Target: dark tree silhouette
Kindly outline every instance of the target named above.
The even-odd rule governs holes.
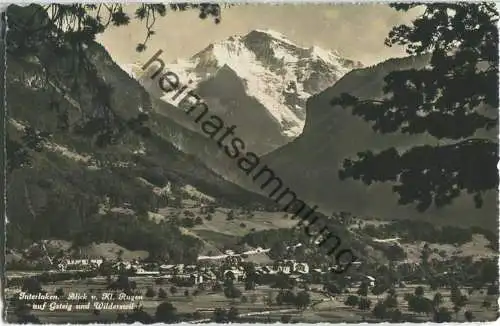
[[[375,318],[382,319],[386,318],[387,312],[387,308],[383,301],[378,301],[376,305],[374,307],[372,311],[372,313]]]
[[[368,283],[365,282],[361,282],[359,287],[357,291],[357,294],[361,296],[367,296],[368,292]]]
[[[394,295],[389,295],[385,298],[384,303],[387,308],[396,308],[398,305],[398,301],[396,296]]]
[[[55,292],[54,294],[59,297],[63,297],[64,295],[64,290],[62,288],[58,288]]]
[[[227,298],[231,298],[232,299],[241,297],[242,294],[240,290],[233,285],[231,285],[224,288],[224,294]]]
[[[175,11],[184,11],[190,9],[198,10],[201,20],[212,16],[217,24],[221,19],[221,5],[206,3],[198,4],[178,3],[166,5],[162,4],[142,4],[134,11],[132,19],[122,4],[59,4],[53,3],[41,5],[34,4],[24,7],[10,5],[7,11],[8,35],[6,42],[7,59],[28,64],[35,62],[40,66],[39,71],[45,79],[45,83],[51,87],[55,98],[57,93],[90,99],[92,105],[88,108],[80,106],[83,111],[81,121],[71,123],[78,128],[73,128],[72,132],[88,136],[94,136],[96,145],[101,146],[112,144],[127,130],[132,130],[144,136],[150,133],[149,129],[143,125],[148,116],[144,115],[123,122],[117,113],[119,108],[112,107],[111,95],[113,90],[99,74],[95,61],[92,57],[96,37],[109,27],[126,25],[134,18],[144,23],[145,39],[134,49],[140,52],[145,50],[147,41],[155,34],[154,27],[156,20],[165,16],[168,10]],[[30,151],[42,151],[43,143],[52,135],[48,132],[36,130],[25,130],[22,141],[14,140],[7,134],[6,144],[8,157],[7,166],[9,172],[17,168],[31,164]],[[53,100],[48,109],[58,111],[59,126],[61,131],[70,131],[68,112],[58,100]]]
[[[482,264],[480,277],[482,282],[486,283],[490,282],[491,283],[495,282],[498,278],[498,260],[494,259],[496,260],[493,260],[487,261]]]
[[[223,323],[227,322],[227,311],[221,308],[217,308],[214,310],[213,317],[215,322],[218,323]]]
[[[171,303],[167,302],[163,302],[157,307],[155,315],[155,320],[156,322],[165,323],[175,323],[177,322],[176,309]]]
[[[416,296],[423,296],[424,294],[424,288],[421,286],[419,286],[415,288],[415,292],[414,290]]]
[[[494,3],[461,3],[416,4],[412,3],[390,5],[395,9],[404,11],[423,5],[425,12],[414,20],[412,26],[401,25],[393,28],[386,40],[387,46],[404,45],[410,55],[430,55],[429,65],[425,69],[394,71],[385,77],[384,98],[376,100],[362,100],[345,93],[332,100],[332,104],[353,108],[353,114],[361,117],[372,125],[373,130],[381,133],[426,134],[433,136],[436,140],[433,144],[415,146],[403,152],[392,148],[376,153],[369,151],[359,153],[357,159],[346,159],[339,175],[340,179],[349,178],[360,180],[369,185],[374,182],[389,182],[394,184],[393,189],[399,196],[399,204],[404,205],[416,203],[418,211],[425,211],[433,204],[437,207],[447,205],[464,192],[473,197],[476,207],[481,207],[484,192],[498,188],[497,162],[498,158],[498,144],[495,140],[478,136],[476,132],[497,127],[498,110],[498,31],[497,27],[498,13]]]
[[[127,314],[125,322],[128,323],[134,323],[136,322],[144,324],[150,324],[154,323],[154,319],[146,312],[144,311],[142,305],[141,307],[135,308],[132,313]]]
[[[22,20],[8,23],[15,28],[15,32],[26,37],[23,43],[18,43],[18,48],[24,50],[34,50],[33,44],[28,41],[37,39],[43,33],[49,34],[53,33],[63,41],[69,42],[77,47],[94,40],[98,34],[103,33],[109,26],[120,26],[127,25],[132,19],[123,7],[123,4],[74,4],[68,5],[55,4],[31,6],[31,15]],[[142,4],[135,10],[133,19],[137,19],[144,23],[146,32],[144,41],[137,45],[136,49],[139,53],[145,50],[147,41],[155,34],[153,28],[157,19],[165,16],[168,10],[175,11],[183,11],[194,8],[199,9],[199,18],[204,19],[210,16],[214,18],[215,23],[219,23],[221,18],[221,9],[218,4],[204,3],[200,4],[186,3],[175,3],[167,6],[163,4]],[[16,42],[22,40],[16,38]]]
[[[498,295],[499,291],[498,284],[492,284],[487,287],[487,294],[490,295]]]
[[[378,285],[378,284],[372,288],[372,294],[378,297],[380,295],[385,292],[386,288],[386,286],[384,285]]]
[[[227,320],[230,322],[235,322],[238,318],[239,313],[237,308],[236,307],[232,307],[228,310],[227,315]]]
[[[40,323],[37,317],[32,314],[31,315],[32,308],[31,310],[31,305],[28,304],[27,301],[20,299],[17,297],[15,297],[12,302],[14,315],[17,317],[17,322],[20,324],[36,323],[34,324]]]
[[[408,309],[417,313],[424,313],[428,314],[433,311],[434,307],[433,301],[429,299],[422,296],[412,295],[410,295],[408,299]]]
[[[464,313],[464,317],[468,322],[472,322],[474,318],[474,316],[472,312],[468,310],[467,309]]]
[[[280,322],[283,323],[290,323],[290,322],[292,318],[290,315],[282,315],[280,318]]]
[[[365,297],[361,297],[358,303],[358,309],[362,310],[366,310],[370,309],[371,303],[371,301]]]
[[[349,295],[346,299],[344,303],[345,305],[353,307],[357,305],[359,302],[359,297],[354,295]]]
[[[390,315],[391,321],[393,323],[398,323],[402,321],[402,316],[403,318],[402,312],[398,309],[396,309],[392,311]]]
[[[168,296],[166,291],[162,288],[161,287],[158,291],[158,298],[161,299],[166,299]]]
[[[247,272],[247,275],[245,279],[245,290],[255,290],[256,284],[257,275],[255,272],[251,271],[252,272]]]
[[[438,308],[440,304],[444,303],[443,302],[443,298],[441,293],[438,292],[434,295],[433,300],[433,304],[435,308]]]
[[[23,291],[28,293],[35,294],[43,292],[40,282],[36,278],[32,277],[31,277],[29,278],[28,278],[23,281],[22,290]]]
[[[152,287],[148,287],[145,293],[145,296],[148,298],[153,298],[156,294],[153,288]]]
[[[451,313],[445,308],[440,308],[440,309],[434,312],[433,321],[438,323],[449,322],[451,321]]]
[[[130,290],[130,282],[128,276],[124,274],[120,274],[117,279],[113,283],[108,286],[108,288],[113,289],[118,289],[126,291]]]

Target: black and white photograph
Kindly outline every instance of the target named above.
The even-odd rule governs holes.
[[[498,132],[499,90],[498,5],[494,2],[283,2],[29,3],[5,5],[1,14],[2,100],[3,242],[1,284],[2,321],[10,324],[253,323],[352,323],[495,322],[499,317],[499,213]]]

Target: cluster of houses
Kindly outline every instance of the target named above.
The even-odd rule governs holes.
[[[65,271],[69,269],[97,269],[104,261],[104,259],[91,259],[86,258],[82,259],[66,259],[62,260],[57,263],[57,266],[60,271]]]
[[[241,261],[227,260],[225,264],[202,264],[196,265],[174,264],[165,264],[153,267],[141,264],[137,261],[125,262],[118,262],[112,267],[118,270],[127,270],[138,276],[154,276],[166,279],[182,279],[191,280],[196,284],[223,279],[231,278],[236,282],[245,281],[246,275],[245,269]],[[255,265],[255,273],[262,275],[274,275],[280,273],[288,275],[294,274],[296,277],[310,273],[309,264],[292,260],[284,260],[271,265]]]
[[[139,276],[158,276],[166,279],[171,278],[187,278],[194,279],[196,284],[201,283],[207,280],[213,280],[221,278],[231,278],[236,281],[241,281],[245,279],[245,270],[240,259],[226,259],[222,264],[200,263],[196,265],[176,264],[150,264],[142,263],[136,260],[128,261],[118,261],[113,263],[112,269],[116,271],[129,271],[131,274]],[[263,275],[272,275],[280,273],[288,275],[294,274],[298,276],[310,273],[310,269],[308,264],[303,262],[298,262],[294,260],[285,260],[276,262],[272,265],[255,265],[255,273]],[[60,271],[75,270],[85,270],[98,269],[104,261],[103,259],[64,259],[58,262],[57,266]]]
[[[130,275],[151,277],[197,285],[204,283],[211,283],[225,280],[229,278],[236,282],[243,282],[247,278],[245,266],[241,259],[233,259],[236,257],[229,257],[223,261],[219,261],[219,263],[199,261],[197,265],[145,263],[136,260],[128,261],[119,261],[113,262],[110,266],[115,272],[128,272]],[[295,260],[279,260],[270,265],[263,265],[255,264],[252,272],[263,277],[283,274],[299,283],[305,280],[309,276],[319,275],[329,272],[318,268],[310,268],[309,264],[304,262],[298,262]],[[104,261],[103,259],[67,259],[61,260],[58,264],[59,270],[84,269],[89,270],[94,269],[98,269]]]

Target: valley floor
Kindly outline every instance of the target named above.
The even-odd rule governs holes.
[[[314,323],[323,322],[376,322],[381,321],[374,318],[370,310],[363,311],[356,308],[345,306],[344,301],[349,294],[343,294],[333,297],[327,296],[320,291],[321,285],[312,283],[310,287],[311,303],[305,310],[300,310],[290,305],[269,304],[269,298],[275,298],[280,290],[271,288],[267,286],[257,286],[255,290],[245,290],[241,284],[236,286],[243,292],[244,299],[227,299],[223,293],[215,293],[209,289],[193,296],[193,287],[178,287],[175,294],[168,292],[168,299],[147,298],[144,291],[149,287],[153,288],[156,294],[160,288],[167,290],[172,286],[167,283],[158,286],[153,277],[129,277],[138,284],[135,292],[142,294],[143,300],[134,302],[143,306],[145,312],[153,316],[158,305],[167,300],[177,309],[177,313],[186,315],[198,312],[190,322],[202,322],[213,317],[213,311],[217,308],[223,308],[236,307],[241,321],[249,322],[275,322],[280,321],[283,315],[289,315],[294,322]],[[35,310],[34,313],[42,323],[93,322],[111,322],[116,321],[118,312],[102,310],[97,317],[92,311],[56,311],[52,312]],[[103,292],[108,292],[105,277],[89,278],[91,279],[64,281],[44,286],[44,290],[51,295],[59,288],[63,289],[64,293],[85,293],[99,296]],[[485,294],[485,289],[480,289],[469,296],[469,302],[465,308],[471,311],[475,317],[475,321],[491,321],[496,319],[498,308],[495,296],[489,296]],[[403,314],[403,321],[423,322],[431,320],[432,316],[414,313],[408,310],[408,306],[402,297],[407,293],[413,293],[416,287],[426,284],[411,284],[404,288],[397,288],[398,307]],[[450,290],[441,288],[434,291],[425,291],[424,297],[432,299],[435,293],[440,292],[443,296],[442,306],[448,308],[451,312],[453,306],[450,300]],[[12,300],[14,294],[20,290],[15,288],[6,288],[7,302]],[[452,315],[452,321],[465,322],[463,311]],[[377,296],[370,294],[366,297],[374,304],[386,295]],[[15,321],[14,311],[8,307],[7,314],[7,320],[11,322]],[[492,306],[488,308],[481,307],[483,300],[488,300],[492,301]],[[348,288],[349,293],[356,293],[357,288]],[[184,292],[187,291],[191,292],[187,297]],[[125,313],[130,311],[120,311]]]

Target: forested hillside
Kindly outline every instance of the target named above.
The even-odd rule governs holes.
[[[9,12],[12,29],[8,36],[7,100],[8,120],[7,146],[8,156],[8,247],[22,248],[36,241],[49,238],[76,240],[79,245],[95,242],[113,241],[132,250],[146,250],[156,255],[167,255],[176,259],[195,258],[198,246],[195,238],[182,234],[177,227],[168,223],[158,225],[147,218],[147,211],[153,212],[166,205],[173,205],[186,195],[182,188],[189,185],[227,205],[265,205],[264,198],[246,191],[224,180],[215,174],[196,158],[178,151],[163,135],[165,127],[151,110],[150,98],[143,88],[116,65],[103,47],[93,41],[84,50],[88,61],[79,62],[87,67],[74,76],[74,57],[65,52],[59,55],[50,51],[50,44],[38,43],[35,54],[17,55],[24,50],[14,25],[31,14],[36,6],[24,8],[10,6]],[[111,213],[110,208],[128,207],[134,210],[138,216],[125,218],[120,214]],[[51,66],[51,74],[45,68]],[[164,191],[153,191],[155,187]]]

